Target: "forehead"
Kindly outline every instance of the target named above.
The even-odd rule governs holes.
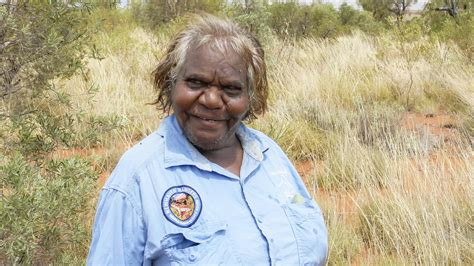
[[[247,76],[246,71],[246,64],[239,54],[229,49],[224,50],[208,45],[193,49],[189,49],[189,51],[184,62],[183,71],[185,76],[192,75],[199,75],[212,76],[217,75],[221,79],[225,78],[234,79],[238,79],[245,81]]]

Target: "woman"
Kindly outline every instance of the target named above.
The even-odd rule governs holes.
[[[291,265],[324,264],[327,253],[327,233],[320,209],[311,198],[294,168],[277,144],[262,133],[246,127],[242,122],[264,112],[268,93],[264,55],[261,45],[255,38],[231,22],[211,16],[197,18],[175,37],[154,73],[158,97],[155,102],[161,111],[174,113],[163,120],[158,130],[131,149],[123,156],[101,192],[96,215],[92,243],[88,259],[89,265],[116,264],[139,264],[152,265],[198,264]]]

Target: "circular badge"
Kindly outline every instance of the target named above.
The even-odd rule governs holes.
[[[183,185],[184,186],[177,186],[169,188],[163,195],[161,204],[164,216],[171,222],[176,225],[182,227],[189,227],[194,224],[197,220],[201,212],[202,207],[202,203],[199,194],[191,187]]]

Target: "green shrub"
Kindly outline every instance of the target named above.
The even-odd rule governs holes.
[[[302,25],[303,21],[308,17],[303,15],[300,11],[301,9],[299,5],[293,2],[287,3],[276,3],[268,6],[268,10],[270,14],[269,25],[274,31],[278,35],[284,37],[298,36],[301,35],[303,30],[307,25]]]
[[[439,29],[433,28],[432,35],[444,41],[451,41],[457,44],[470,60],[474,63],[474,12],[466,12],[458,15],[457,20],[450,18],[445,18],[442,22],[442,27]]]
[[[22,5],[11,6],[7,5],[0,7],[0,36],[2,55],[0,61],[0,87],[2,88],[1,97],[10,99],[36,96],[34,93],[50,88],[48,82],[56,77],[69,77],[82,67],[81,58],[85,55],[86,49],[87,37],[90,33],[88,20],[85,18],[89,11],[88,6],[81,8],[74,8],[59,4],[53,5],[31,4],[26,3]],[[18,103],[9,111],[20,113],[30,110],[28,102]],[[33,92],[33,94],[25,95],[25,91]]]
[[[3,159],[0,165],[0,171],[2,190],[2,196],[0,202],[0,236],[0,255],[8,260],[1,263],[14,264],[48,263],[61,261],[63,256],[72,256],[80,261],[86,256],[88,248],[89,229],[84,221],[90,219],[91,202],[92,194],[96,192],[94,188],[97,173],[93,171],[89,162],[79,158],[71,158],[55,160],[49,159],[40,167],[21,155],[17,154]]]
[[[89,240],[89,227],[84,221],[90,219],[91,201],[98,174],[88,160],[65,155],[60,155],[59,151],[74,147],[83,148],[97,145],[100,139],[98,135],[114,127],[116,120],[112,118],[97,118],[85,114],[75,106],[73,95],[58,88],[54,84],[59,79],[65,79],[78,72],[87,77],[83,69],[84,58],[88,51],[90,37],[93,33],[90,22],[90,7],[83,3],[71,3],[67,5],[61,3],[47,4],[24,2],[19,5],[1,5],[0,10],[0,42],[1,46],[0,69],[1,100],[0,105],[0,169],[1,187],[0,210],[0,264],[36,264],[70,262],[78,263],[86,256]]]
[[[231,18],[241,26],[257,36],[261,42],[267,41],[271,34],[271,30],[268,23],[269,17],[269,13],[266,6],[262,2],[258,0],[249,1],[247,6],[242,5],[238,3],[234,3],[225,7],[223,10],[223,14]]]
[[[270,14],[269,22],[268,23],[272,30],[280,36],[285,38],[292,37],[307,37],[311,36],[321,38],[328,38],[336,36],[338,33],[339,27],[337,11],[330,4],[317,4],[308,6],[300,5],[295,2],[291,2],[287,3],[278,3],[267,6],[267,9]]]
[[[224,7],[224,0],[205,0],[183,1],[179,1],[149,0],[151,1],[138,2],[134,1],[131,5],[132,15],[135,20],[141,25],[145,27],[153,30],[187,13],[201,12],[212,13],[216,13]]]
[[[384,25],[381,23],[375,20],[369,12],[362,10],[363,11],[356,10],[348,4],[344,3],[339,7],[339,23],[342,25],[340,30],[342,34],[349,33],[357,29],[369,34],[374,35],[381,33],[384,29]]]

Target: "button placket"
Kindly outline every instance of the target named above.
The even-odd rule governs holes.
[[[241,183],[241,187],[245,202],[246,202],[251,212],[255,222],[257,223],[257,227],[258,227],[266,242],[269,249],[269,251],[268,255],[271,263],[272,257],[272,253],[270,243],[268,236],[268,231],[266,230],[262,219],[260,218],[262,215],[258,213],[258,209],[254,204],[253,200],[255,200],[250,196],[253,194],[248,194],[248,191],[245,186],[243,180],[241,180],[240,185]]]

